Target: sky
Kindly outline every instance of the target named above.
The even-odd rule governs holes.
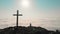
[[[19,19],[19,26],[29,26],[30,22],[32,25],[33,26],[37,26],[38,27],[39,26],[47,29],[52,30],[60,29],[60,0],[0,0],[0,28],[5,28],[11,26],[15,26],[16,20],[16,16],[13,16],[13,14],[16,14],[16,11],[19,10],[19,13],[23,14],[23,16],[20,16]]]

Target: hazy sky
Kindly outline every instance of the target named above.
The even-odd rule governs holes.
[[[18,10],[21,12],[18,12],[23,14],[23,16],[19,17],[19,25],[24,26],[29,26],[30,22],[31,22],[33,26],[39,26],[43,27],[47,29],[53,29],[51,28],[55,29],[59,29],[60,27],[60,0],[0,0],[0,28],[6,28],[4,27],[14,26],[16,22],[16,17],[13,16],[13,14],[16,14],[17,9]]]

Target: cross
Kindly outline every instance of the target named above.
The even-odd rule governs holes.
[[[18,16],[22,16],[22,14],[19,14],[19,10],[17,10],[17,14],[13,14],[13,16],[17,16],[16,25],[17,28],[18,26]]]

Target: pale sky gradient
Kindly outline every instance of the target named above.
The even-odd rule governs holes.
[[[58,29],[60,29],[60,0],[0,0],[0,28],[5,28],[11,26],[15,26],[16,21],[16,17],[12,15],[17,13],[15,12],[18,10],[21,12],[18,12],[23,14],[23,16],[19,17],[19,25],[24,26],[29,26],[30,22],[32,23],[32,26],[39,26],[43,27],[47,29],[55,29],[53,30]]]

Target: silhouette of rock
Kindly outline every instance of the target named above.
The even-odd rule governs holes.
[[[2,29],[0,29],[0,34],[60,34],[60,32],[58,30],[54,31],[48,31],[47,29],[40,27],[36,27],[32,26],[30,27],[18,26],[18,28],[15,27],[17,26],[13,27],[10,27]]]

